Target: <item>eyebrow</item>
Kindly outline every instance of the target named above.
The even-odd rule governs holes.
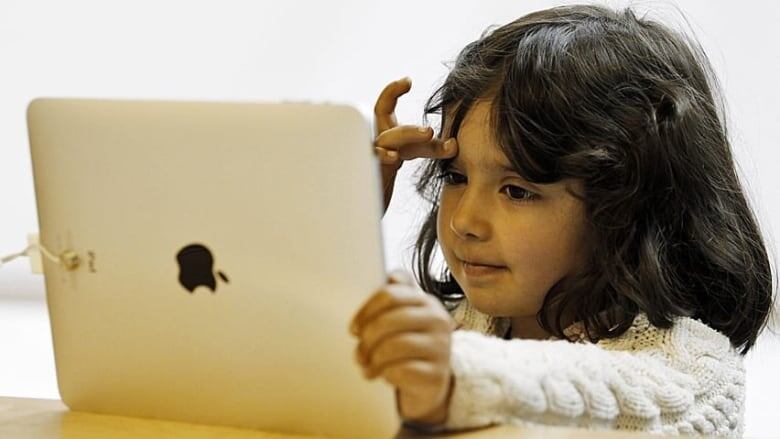
[[[511,164],[507,164],[502,162],[492,162],[484,164],[480,164],[479,168],[485,171],[485,172],[490,173],[497,171],[502,171],[506,172],[517,173],[517,171]],[[457,157],[450,163],[457,166],[462,166],[464,162]]]
[[[522,177],[512,165],[502,162],[490,162],[486,163],[480,164],[479,168],[488,173],[494,174],[503,173],[511,173],[515,175],[526,184],[538,190],[542,190],[539,186]],[[453,165],[460,167],[464,164],[459,155],[458,156],[449,163]]]

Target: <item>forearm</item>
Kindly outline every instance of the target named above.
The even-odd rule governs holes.
[[[650,426],[660,422],[661,413],[676,413],[685,417],[694,402],[694,382],[688,377],[663,364],[659,358],[644,354],[606,351],[595,345],[570,343],[566,341],[503,340],[468,331],[456,331],[453,337],[452,366],[457,382],[449,406],[449,413],[444,425],[448,429],[460,429],[507,423],[521,424],[526,422],[576,426],[580,425],[609,427],[621,416],[632,417]]]

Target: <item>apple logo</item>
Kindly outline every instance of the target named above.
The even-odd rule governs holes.
[[[214,294],[216,289],[216,280],[214,275],[213,266],[214,259],[210,250],[206,247],[200,244],[190,244],[179,251],[176,256],[179,267],[179,281],[182,286],[191,293],[199,286],[203,286],[208,287]],[[224,282],[230,283],[227,277],[221,270],[216,273]]]

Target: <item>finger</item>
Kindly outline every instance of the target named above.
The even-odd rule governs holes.
[[[440,366],[425,360],[402,360],[400,362],[388,365],[382,371],[380,376],[393,386],[398,388],[409,389],[413,392],[415,388],[423,389],[427,389],[431,382],[434,381],[439,373]]]
[[[386,149],[397,150],[402,151],[402,159],[421,157],[436,158],[454,156],[457,148],[457,141],[452,137],[450,143],[438,137],[433,137],[433,129],[429,127],[410,125],[403,125],[390,128],[377,135],[374,142],[374,146]],[[403,150],[409,150],[411,153],[403,153]]]
[[[367,361],[364,357],[360,350],[360,346],[357,346],[354,351],[354,358],[357,363],[364,369],[368,366]]]
[[[418,291],[411,287],[399,285],[385,285],[382,289],[378,291],[372,296],[368,300],[360,309],[352,320],[351,329],[354,334],[360,335],[365,322],[372,320],[378,314],[400,306],[412,306],[424,304],[426,299],[425,293]]]
[[[436,317],[429,308],[421,306],[405,306],[390,310],[365,323],[362,328],[358,348],[365,361],[369,359],[374,349],[378,347],[384,340],[402,333],[419,332],[432,332],[439,330],[444,332],[448,329],[443,320]]]
[[[402,79],[389,83],[381,92],[375,104],[374,110],[376,121],[376,127],[377,135],[388,129],[396,126],[397,122],[394,112],[396,107],[398,98],[411,90],[411,79],[407,77]]]
[[[372,378],[381,374],[384,369],[400,361],[421,360],[434,362],[438,359],[444,359],[448,354],[448,344],[446,339],[428,334],[411,332],[400,334],[384,339],[374,350],[366,362],[364,373],[367,378]]]
[[[416,285],[414,280],[409,273],[402,269],[397,269],[388,273],[388,284],[403,284],[407,285],[412,286]],[[354,318],[350,325],[350,330],[353,334],[358,335]]]
[[[436,138],[428,142],[418,143],[396,146],[389,146],[385,148],[377,147],[375,149],[383,164],[397,164],[405,160],[410,160],[419,158],[440,159],[446,159],[455,157],[458,151],[457,142],[453,139],[449,139],[446,143]]]
[[[434,132],[431,127],[411,125],[401,125],[389,128],[378,134],[374,142],[374,146],[395,149],[400,145],[428,142],[432,139]]]
[[[375,147],[375,151],[382,165],[393,165],[397,166],[400,162],[398,151],[385,149],[386,148]]]
[[[416,285],[414,280],[410,273],[402,269],[397,269],[388,273],[388,283],[393,284],[403,284],[412,286]]]
[[[390,144],[385,142],[379,147],[388,150],[393,150],[398,152],[401,160],[410,160],[418,158],[444,159],[455,157],[458,151],[457,141],[453,138],[443,141],[438,138],[434,138],[429,141],[413,143]]]

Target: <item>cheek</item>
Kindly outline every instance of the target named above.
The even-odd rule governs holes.
[[[580,246],[581,235],[569,224],[564,224],[557,222],[549,222],[534,228],[530,228],[524,232],[514,236],[522,236],[522,238],[511,239],[504,243],[505,250],[513,270],[526,279],[544,283],[548,281],[555,280],[570,272],[580,254]]]
[[[449,207],[450,202],[443,192],[439,199],[439,206],[436,217],[436,226],[437,236],[440,243],[447,240],[450,221],[450,214],[451,210]]]
[[[436,217],[436,223],[437,239],[446,263],[448,267],[453,267],[457,262],[454,256],[450,250],[450,242],[452,238],[452,232],[449,227],[450,221],[449,211],[444,204],[443,199]]]
[[[445,257],[447,257],[448,241],[446,226],[450,220],[446,217],[446,212],[444,212],[441,207],[437,213],[436,220],[436,227],[437,237],[439,244],[444,252]]]

